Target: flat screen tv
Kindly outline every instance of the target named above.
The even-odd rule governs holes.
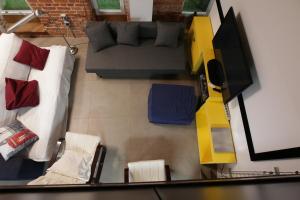
[[[221,25],[218,30],[213,39],[213,44],[216,58],[221,64],[224,75],[224,81],[221,87],[222,94],[224,103],[226,104],[231,100],[238,95],[250,85],[252,84],[252,79],[249,67],[243,50],[238,28],[234,12],[232,7],[231,7],[225,17]]]

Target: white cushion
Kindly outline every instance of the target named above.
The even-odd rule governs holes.
[[[91,173],[91,167],[96,150],[97,147],[100,142],[100,137],[82,134],[68,132],[66,135],[66,147],[65,151],[60,159],[54,163],[52,167],[51,167],[46,171],[53,172],[59,174],[86,182],[89,180]]]
[[[70,81],[74,63],[74,59],[70,54],[68,49],[63,46],[51,46],[46,49],[50,49],[50,51],[45,67],[43,71],[34,69],[32,68],[29,76],[29,80],[37,80],[39,83],[39,93],[40,103],[38,106],[31,108],[21,108],[18,113],[17,118],[20,121],[27,127],[39,136],[39,140],[33,145],[29,153],[28,157],[36,161],[49,161],[56,144],[57,140],[65,135],[65,120],[68,104],[68,95],[70,87]]]
[[[15,35],[14,33],[8,34],[2,33],[0,37],[0,68],[1,80],[1,84],[3,84],[3,80],[7,77],[15,79],[23,80],[27,80],[30,71],[30,67],[28,66],[15,61],[13,59],[18,52],[21,46],[23,40]]]
[[[149,161],[144,161],[134,162],[128,163],[129,173],[129,182],[151,182],[162,181],[166,181],[165,162],[164,160],[151,160]]]
[[[77,151],[83,151],[91,155],[94,155],[96,149],[101,140],[99,136],[96,136],[84,134],[71,132],[67,132],[65,137],[66,143],[66,150]]]
[[[13,33],[9,34],[2,33],[0,37],[0,126],[5,125],[15,120],[18,109],[14,110],[6,110],[5,93],[5,77],[21,80],[27,80],[30,71],[30,67],[20,63],[14,61],[13,59],[19,50],[22,43],[22,39],[21,39],[14,34]]]

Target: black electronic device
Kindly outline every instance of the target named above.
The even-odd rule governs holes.
[[[210,82],[216,86],[221,87],[224,83],[224,72],[223,72],[221,63],[217,60],[215,59],[211,59],[213,60],[208,61],[207,65],[209,78]]]
[[[216,59],[220,62],[224,77],[224,81],[221,87],[222,94],[224,103],[228,103],[232,99],[238,95],[249,86],[252,84],[252,79],[249,66],[248,65],[243,48],[233,8],[231,7],[225,17],[222,23],[213,39],[213,43],[215,54]]]

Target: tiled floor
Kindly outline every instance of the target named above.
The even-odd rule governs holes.
[[[172,171],[172,179],[193,179],[200,178],[200,172],[195,123],[187,126],[161,125],[155,125],[148,122],[147,113],[147,100],[150,87],[152,83],[172,83],[190,85],[194,85],[195,82],[188,80],[123,80],[102,79],[93,74],[86,73],[84,68],[87,48],[87,38],[79,38],[75,39],[70,39],[71,43],[78,44],[79,51],[76,57],[76,64],[73,76],[70,97],[70,104],[71,110],[69,120],[69,130],[88,134],[99,135],[106,146],[108,150],[101,178],[101,182],[123,182],[123,170],[128,162],[133,161],[155,159],[165,159],[170,166]],[[51,44],[64,44],[62,38],[35,38],[30,40],[34,43],[40,46],[47,46]]]

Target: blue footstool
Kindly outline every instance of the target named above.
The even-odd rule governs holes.
[[[189,124],[193,121],[195,114],[196,102],[196,98],[195,94],[194,87],[190,86],[177,85],[159,84],[153,84],[149,94],[148,101],[148,117],[149,121],[153,123],[166,124],[178,124],[180,125],[185,124]]]

